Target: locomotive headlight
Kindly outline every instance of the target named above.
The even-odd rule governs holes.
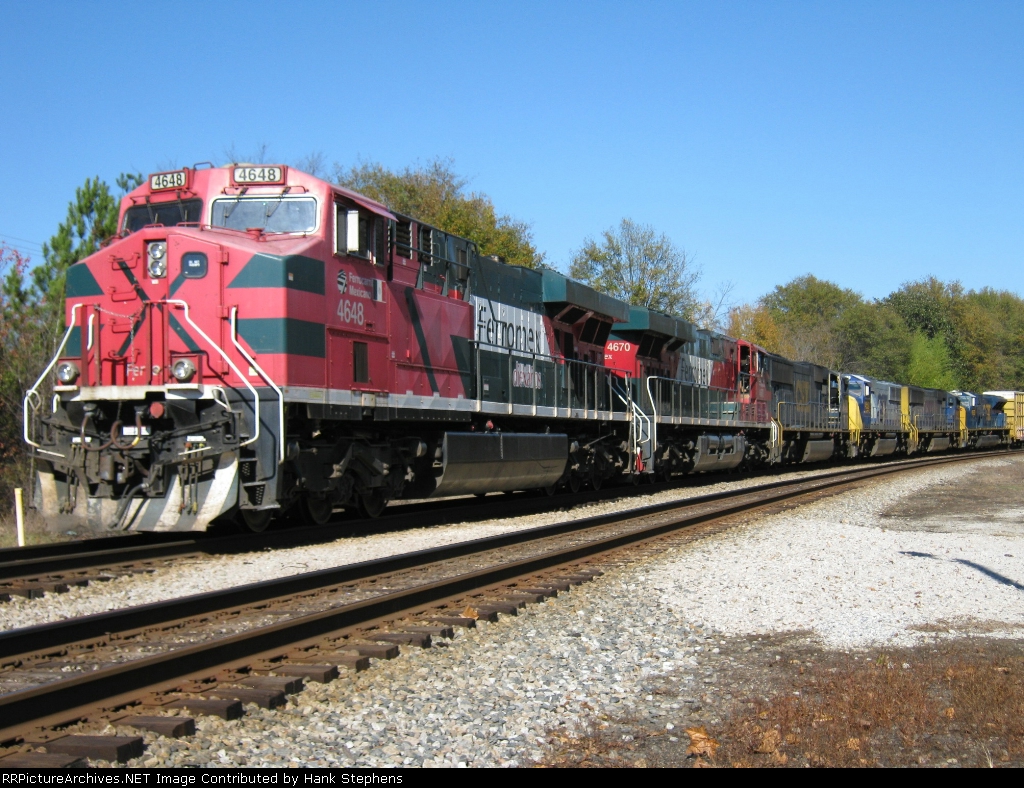
[[[172,374],[175,379],[181,382],[186,382],[192,378],[196,372],[196,368],[192,361],[188,359],[180,359],[172,365]]]
[[[58,380],[61,384],[68,385],[72,384],[79,377],[80,371],[78,367],[74,362],[68,361],[64,361],[59,363],[56,369],[56,375]]]
[[[147,272],[151,278],[160,278],[166,276],[167,266],[167,245],[166,241],[155,241],[147,243]]]

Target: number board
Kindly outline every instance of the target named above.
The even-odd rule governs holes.
[[[283,184],[285,180],[285,166],[249,166],[247,167],[235,167],[233,171],[233,181],[238,184]]]
[[[184,169],[179,171],[165,172],[150,175],[150,185],[151,191],[185,188],[187,184],[187,173]]]

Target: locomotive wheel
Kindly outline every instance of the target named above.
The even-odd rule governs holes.
[[[242,509],[241,514],[242,522],[246,529],[254,533],[261,533],[267,529],[273,518],[273,510],[248,510]]]
[[[595,491],[599,491],[601,489],[603,480],[602,478],[596,470],[592,470],[590,476],[590,482],[592,487]]]
[[[567,484],[568,489],[573,495],[579,492],[582,486],[582,480],[577,474],[573,473],[569,477]]]
[[[329,521],[333,513],[333,508],[330,500],[310,497],[306,497],[303,503],[303,514],[306,519],[313,524],[318,525],[324,525]]]
[[[546,496],[550,497],[555,495],[556,489],[556,484],[552,484],[542,489]]]
[[[360,494],[358,497],[359,510],[363,516],[369,519],[376,519],[382,514],[387,505],[387,498],[379,491],[374,491],[364,494]]]

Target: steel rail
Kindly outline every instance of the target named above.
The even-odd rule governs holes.
[[[693,476],[670,482],[638,487],[619,486],[562,497],[538,497],[526,492],[499,498],[479,499],[472,497],[398,505],[377,520],[351,520],[264,532],[225,535],[216,533],[158,533],[142,532],[70,542],[7,548],[0,548],[0,582],[22,581],[56,575],[65,571],[103,568],[135,562],[201,553],[219,555],[304,546],[335,540],[342,536],[445,524],[458,517],[463,521],[523,515],[598,502],[648,495],[658,491],[700,485],[705,477]],[[998,455],[1006,452],[988,451],[956,456],[956,460]],[[851,471],[848,467],[821,474],[814,478],[826,478]],[[944,458],[930,457],[900,461],[900,467],[908,463]],[[777,474],[781,469],[764,469],[763,474]],[[768,488],[770,484],[748,488]]]
[[[483,499],[471,497],[403,504],[390,509],[388,514],[377,519],[337,520],[321,526],[313,525],[264,532],[226,535],[214,533],[163,533],[141,532],[72,542],[7,548],[0,548],[0,582],[35,578],[70,570],[85,569],[195,553],[230,554],[310,545],[362,533],[374,533],[452,523],[457,518],[462,522],[531,514],[597,502],[635,497],[682,485],[675,482],[641,487],[621,486],[551,498],[526,492]]]
[[[690,509],[736,497],[765,495],[789,488],[799,488],[798,493],[804,489],[823,489],[848,482],[852,478],[869,478],[903,469],[915,469],[969,458],[930,458],[897,466],[883,465],[836,472],[810,478],[791,479],[735,490],[725,491],[629,510],[475,539],[378,559],[272,579],[255,583],[28,627],[0,632],[0,660],[9,661],[18,656],[105,637],[112,633],[138,630],[228,609],[242,607],[386,574],[576,531],[583,531],[623,521]]]
[[[4,654],[43,650],[104,632],[121,632],[195,618],[204,611],[223,611],[406,568],[418,567],[513,544],[535,541],[557,534],[682,510],[676,516],[627,532],[509,562],[500,560],[475,571],[317,612],[238,634],[99,669],[80,676],[0,696],[0,740],[34,722],[131,695],[157,685],[167,686],[194,674],[280,650],[288,646],[429,604],[437,603],[522,576],[629,546],[679,529],[887,475],[964,460],[968,457],[931,458],[916,463],[860,469],[834,477],[793,480],[632,511],[550,526],[326,570],[176,600],[5,633]],[[717,500],[725,505],[688,515],[684,510]]]

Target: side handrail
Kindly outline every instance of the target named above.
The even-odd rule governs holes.
[[[627,378],[622,388],[626,391],[625,396],[613,380],[612,391],[626,407],[630,415],[631,425],[632,456],[644,458],[642,447],[646,440],[652,440],[650,460],[653,460],[655,449],[652,436],[651,417],[647,414],[643,410],[632,397],[632,389]],[[646,422],[647,430],[647,439],[644,438],[644,422]]]
[[[650,422],[651,453],[652,463],[657,450],[657,429],[658,419],[657,402],[651,390],[651,381],[657,378],[653,376],[648,376],[646,386],[649,400],[651,404],[653,415]]]
[[[23,400],[23,436],[26,443],[41,451],[41,445],[30,438],[29,426],[30,422],[29,413],[30,405],[33,414],[37,412],[40,404],[37,390],[57,362],[76,324],[77,311],[84,305],[76,303],[72,309],[68,327],[52,359],[31,388],[27,391]]]
[[[783,442],[784,428],[782,422],[772,417],[770,424],[770,432],[769,447],[770,451],[780,450]]]
[[[779,421],[791,429],[831,430],[839,427],[839,410],[831,408],[829,403],[819,402],[803,403],[780,399],[777,403],[776,413]]]
[[[279,452],[280,462],[284,463],[286,457],[285,434],[285,415],[283,393],[279,387],[244,348],[238,340],[237,327],[237,318],[238,306],[232,306],[230,319],[231,327],[231,338],[234,345],[239,352],[268,385],[276,392],[279,398]]]
[[[260,431],[260,401],[258,391],[253,387],[224,350],[205,333],[190,317],[188,303],[179,299],[165,299],[165,303],[183,308],[185,320],[224,360],[254,396],[254,405],[255,427],[253,436],[238,446],[245,446],[253,443],[258,439]]]

